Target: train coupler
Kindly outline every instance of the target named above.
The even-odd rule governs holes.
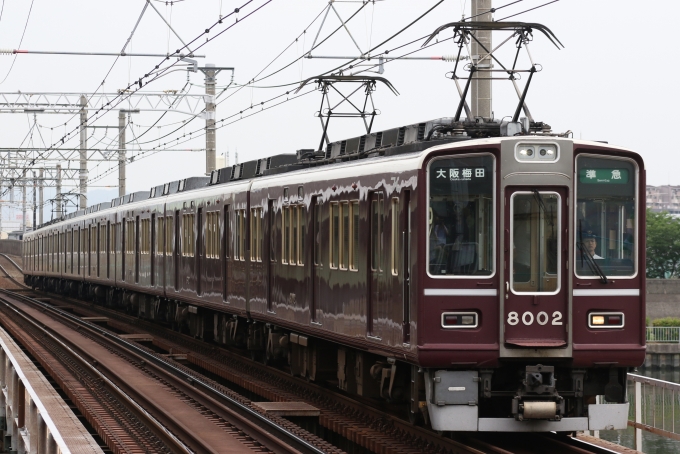
[[[512,413],[515,419],[519,421],[528,420],[539,420],[560,421],[565,413],[565,405],[564,398],[557,393],[553,366],[545,366],[540,364],[535,366],[527,366],[522,384],[512,402]]]

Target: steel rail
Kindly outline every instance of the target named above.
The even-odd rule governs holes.
[[[30,300],[31,304],[35,300],[0,288],[0,292],[6,296],[0,296],[0,302],[18,317],[42,332],[53,343],[69,353],[81,366],[93,375],[98,377],[115,396],[127,405],[128,409],[139,419],[146,422],[157,436],[174,452],[192,454],[191,450],[154,417],[139,405],[138,401],[125,392],[94,366],[92,362],[83,357],[83,351],[79,353],[65,342],[55,333],[35,321],[28,315],[19,310],[11,303],[9,297],[24,301]],[[37,302],[44,306],[50,306],[41,302]],[[191,437],[190,433],[185,436]]]
[[[585,441],[569,435],[562,435],[560,434],[551,433],[543,435],[542,437],[553,443],[556,443],[564,447],[568,446],[575,452],[584,454],[588,453],[603,454],[617,454],[617,452],[607,448],[591,443]]]
[[[271,376],[273,382],[278,383],[282,381],[288,384],[295,383],[296,387],[304,386],[304,392],[299,391],[294,393],[299,399],[315,405],[314,398],[310,403],[309,395],[318,394],[326,401],[331,400],[347,410],[339,413],[337,409],[327,407],[322,404],[320,408],[328,420],[332,421],[329,426],[320,421],[321,426],[350,440],[357,438],[357,443],[366,448],[378,446],[380,452],[402,452],[393,450],[395,444],[400,441],[390,439],[392,432],[376,428],[376,439],[369,436],[365,431],[370,431],[371,424],[362,418],[353,417],[347,418],[347,412],[359,412],[371,419],[392,425],[396,433],[408,433],[430,446],[436,446],[454,453],[481,454],[485,452],[454,439],[446,438],[424,427],[417,427],[401,418],[372,407],[368,400],[363,401],[339,394],[316,384],[291,377],[289,373],[254,362],[232,351],[220,349],[223,354],[234,355],[230,366],[240,361],[247,364],[255,372],[254,377],[263,372]],[[125,325],[133,325],[135,329],[150,333],[163,344],[168,338],[162,334],[163,328],[151,322],[99,306],[94,306],[81,300],[61,295],[55,295],[63,302],[80,306],[81,308],[109,318],[115,328],[125,330]],[[286,392],[278,391],[275,386],[270,386],[270,380],[263,384],[256,379],[252,382],[247,379],[248,372],[235,372],[239,378],[245,376],[243,383],[231,380],[198,362],[190,361],[193,365],[217,374],[229,381],[246,388],[267,400],[278,400],[278,396],[291,396]],[[177,333],[173,331],[173,337],[182,351],[187,350],[199,355],[205,355],[199,351],[214,348],[201,341],[181,335],[181,341],[177,343]],[[359,439],[371,440],[366,446]],[[262,385],[266,391],[264,393],[257,391]],[[191,344],[194,348],[181,344],[182,341]],[[256,388],[252,389],[247,386],[257,383]],[[54,293],[44,292],[50,296]]]
[[[248,425],[241,429],[254,431],[258,435],[252,437],[267,447],[268,442],[276,447],[275,452],[297,452],[307,454],[322,454],[326,452],[314,446],[305,440],[240,402],[216,389],[209,383],[194,375],[190,375],[164,359],[151,354],[142,347],[134,343],[121,338],[92,323],[82,320],[77,316],[56,308],[44,302],[22,295],[0,289],[0,293],[11,294],[13,297],[37,306],[66,320],[79,327],[85,327],[93,334],[125,350],[129,354],[133,355],[145,363],[145,367],[151,366],[165,375],[176,380],[178,387],[188,394],[192,391],[200,391],[203,396],[191,396],[195,398],[203,397],[202,404],[227,420],[238,420],[231,423],[236,426]],[[128,392],[135,393],[134,388],[125,387]],[[174,425],[171,418],[166,418],[168,424]],[[144,399],[144,395],[140,395],[139,399]],[[118,385],[125,386],[124,381]],[[182,430],[180,425],[176,430]],[[111,371],[114,376],[116,371]],[[191,384],[190,388],[185,385]],[[205,401],[206,396],[210,399]]]
[[[17,270],[23,273],[23,269],[8,255],[4,253],[0,253],[0,255],[10,261]]]

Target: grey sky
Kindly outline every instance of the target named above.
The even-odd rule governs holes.
[[[551,124],[554,131],[572,130],[576,138],[603,140],[639,151],[646,160],[648,184],[680,184],[673,144],[668,139],[673,131],[678,86],[669,79],[674,72],[669,67],[680,3],[670,0],[655,1],[653,28],[640,1],[624,0],[564,0],[511,19],[544,24],[553,30],[566,47],[559,51],[537,32],[531,48],[533,58],[544,70],[535,76],[527,101],[534,118]],[[31,50],[93,51],[116,52],[122,48],[144,5],[144,0],[93,1],[59,0],[35,0],[22,47]],[[327,6],[327,0],[273,0],[250,17],[242,18],[267,0],[255,0],[238,14],[242,21],[198,51],[208,57],[198,62],[236,67],[235,83],[245,84],[289,44]],[[313,115],[321,100],[318,91],[218,130],[218,155],[230,151],[232,164],[236,149],[241,161],[318,146],[321,133],[319,122]],[[373,97],[381,113],[373,128],[378,130],[454,114],[457,100],[454,84],[443,76],[453,68],[453,63],[400,61],[387,64],[385,75],[401,93],[397,97],[381,86]],[[19,55],[0,92],[91,92],[98,88],[115,58]],[[367,5],[348,25],[361,50],[380,43],[437,2],[433,0],[386,0]],[[204,153],[165,151],[146,158],[138,157],[128,167],[128,193],[182,177],[203,174]],[[186,42],[201,34],[221,14],[226,15],[247,0],[184,0],[171,6],[153,2]],[[177,48],[179,43],[152,9],[148,8],[127,51],[163,53]],[[464,8],[469,16],[470,0],[447,0],[405,33],[375,51],[393,48],[433,31],[439,25],[460,19]],[[230,89],[218,105],[217,119],[227,117],[296,87]],[[31,0],[5,0],[0,27],[0,46],[5,49],[18,48]],[[148,72],[160,60],[156,58],[120,58],[106,82],[105,91],[114,92]],[[310,77],[339,65],[343,60],[306,59],[256,85],[281,85]],[[42,115],[37,116],[39,127],[31,138],[35,146],[53,142],[78,125],[69,115]],[[2,122],[3,145],[18,146],[27,134],[33,115],[3,115]],[[309,48],[319,27],[319,20],[262,74],[267,74],[293,61]],[[494,116],[512,115],[518,98],[508,81],[494,82]],[[346,33],[338,33],[313,53],[317,55],[355,55],[359,52]],[[149,91],[178,90],[186,84],[187,74],[183,69],[161,78],[144,89]],[[363,133],[359,120],[338,120],[330,129],[331,141]],[[141,142],[165,135],[192,117],[181,114],[167,114],[158,125],[176,124],[149,131]],[[133,116],[135,134],[141,134],[160,117],[158,112]],[[495,13],[498,19],[544,3],[548,0],[526,0]],[[450,40],[413,55],[436,56],[455,54],[456,50]],[[337,11],[346,19],[361,6],[361,2],[336,2]],[[203,76],[191,73],[191,93],[203,93]],[[200,129],[205,121],[196,119],[169,138]],[[92,193],[91,202],[109,200],[118,190],[102,193],[100,187]],[[0,55],[0,81],[4,78],[14,57]],[[322,38],[340,24],[332,12],[321,34]],[[112,112],[94,124],[117,125],[117,111]],[[199,149],[205,145],[203,136],[181,146]],[[116,185],[116,171],[94,185]],[[211,32],[210,37],[235,22],[232,16]],[[89,166],[93,178],[111,165]],[[228,72],[218,75],[218,87],[228,83]],[[90,145],[104,138],[103,128],[90,139]],[[391,55],[418,49],[419,42]],[[113,129],[101,144],[116,139]],[[494,0],[495,8],[511,2]],[[499,33],[493,40],[497,44],[504,38]],[[441,40],[452,34],[443,32]],[[159,145],[156,141],[143,147]]]

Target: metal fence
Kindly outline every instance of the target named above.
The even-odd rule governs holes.
[[[635,428],[635,442],[637,451],[642,451],[642,430],[680,441],[680,384],[673,383],[648,377],[632,374],[628,374],[630,410],[628,425]]]
[[[646,339],[648,343],[680,343],[680,327],[646,327]]]

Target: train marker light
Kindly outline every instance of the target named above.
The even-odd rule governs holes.
[[[476,328],[478,325],[478,314],[475,312],[443,312],[441,318],[441,327],[447,329],[457,329]]]
[[[620,328],[624,327],[624,314],[621,312],[594,312],[589,314],[588,318],[588,322],[589,328],[595,328],[600,329],[605,328]]]

